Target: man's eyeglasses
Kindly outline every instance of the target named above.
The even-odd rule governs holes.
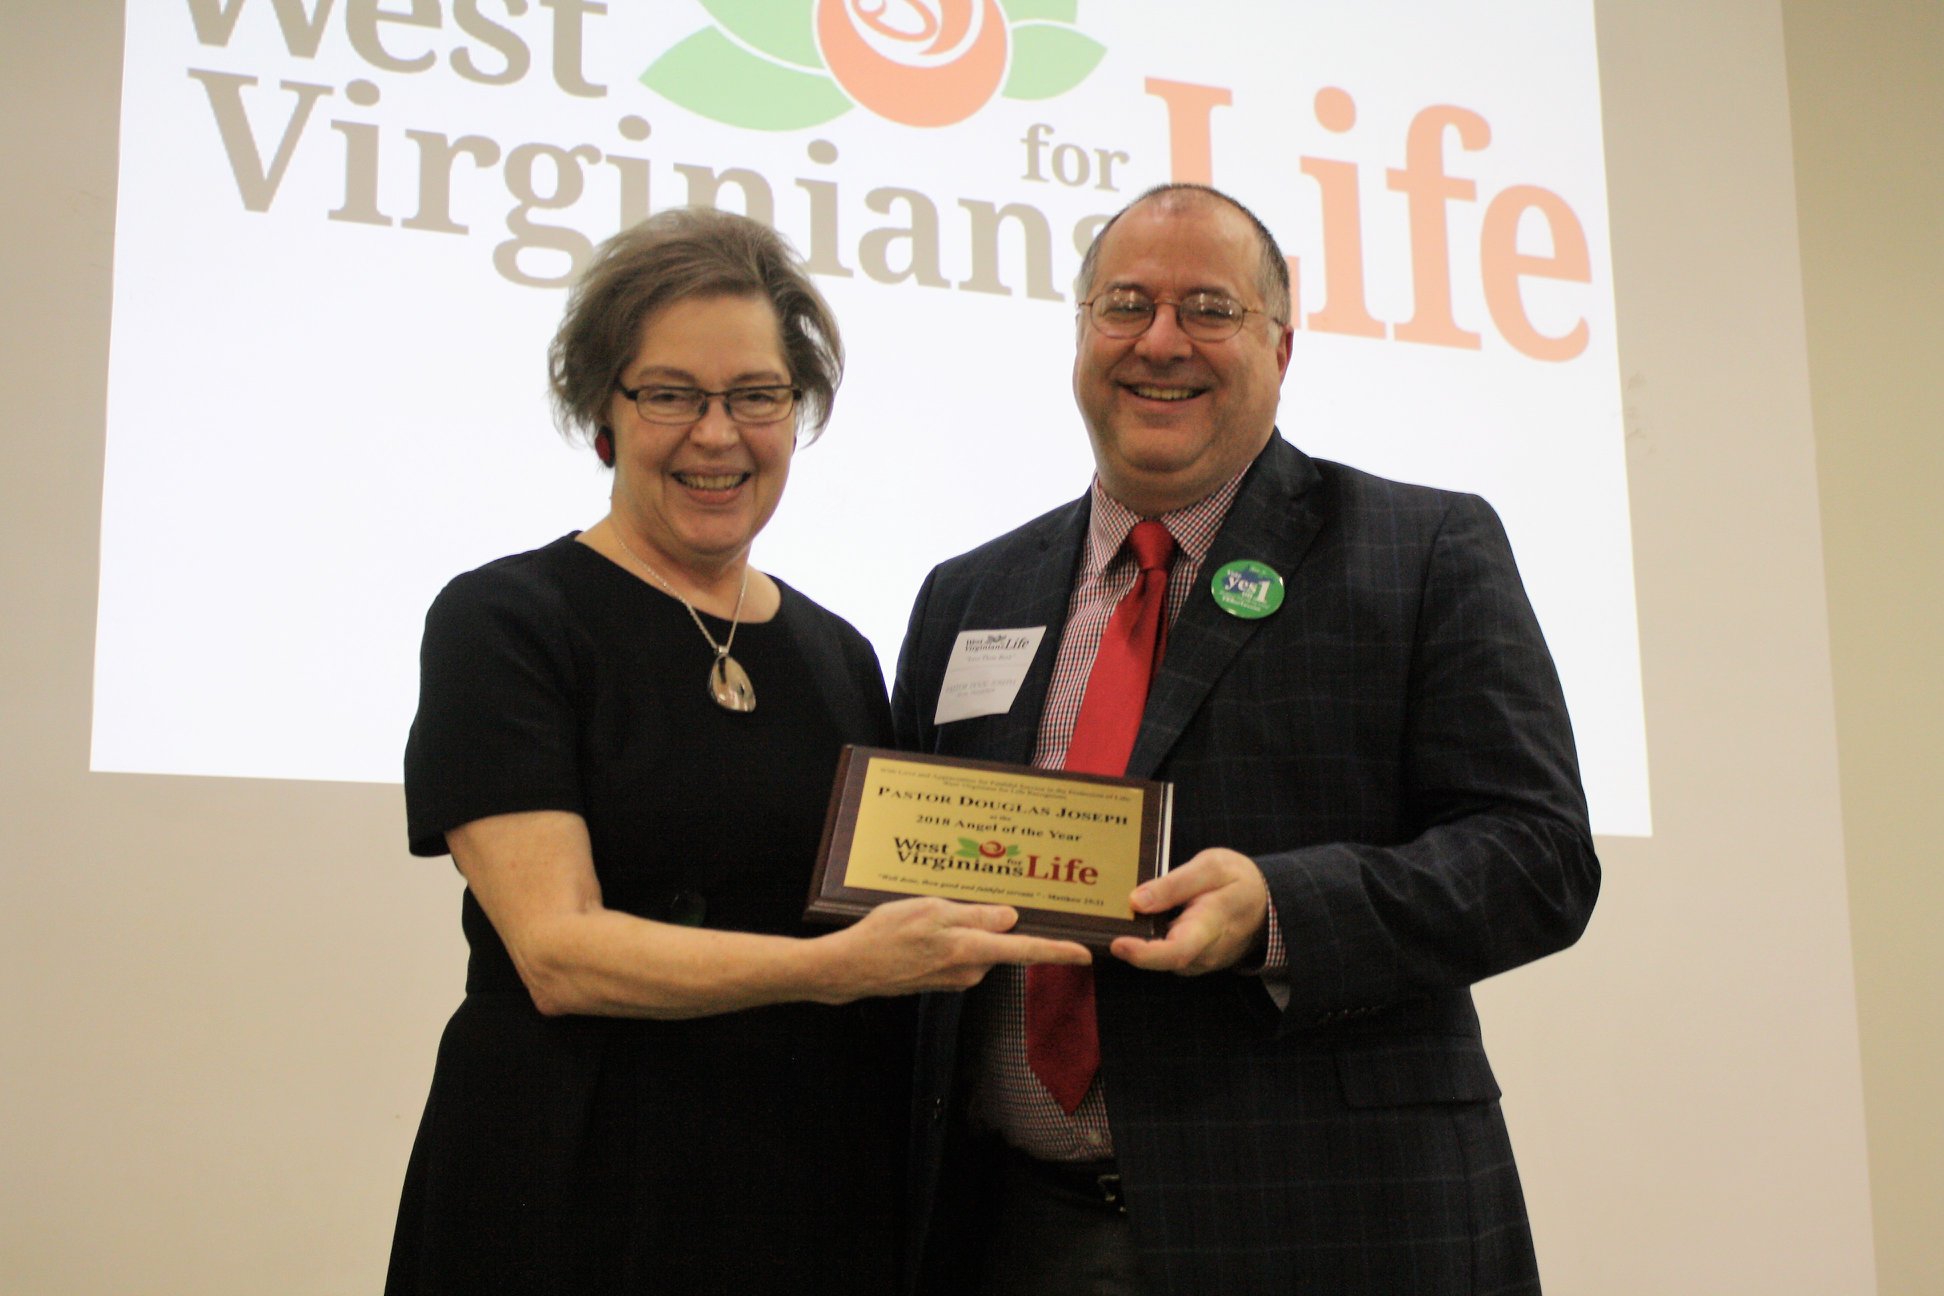
[[[1238,333],[1249,314],[1268,314],[1223,294],[1205,291],[1191,293],[1179,299],[1159,299],[1137,289],[1122,288],[1105,291],[1080,304],[1097,331],[1106,336],[1119,339],[1139,338],[1152,325],[1159,306],[1172,305],[1179,328],[1193,340],[1208,342],[1224,341]]]
[[[635,403],[641,417],[651,423],[677,425],[694,423],[704,417],[713,398],[721,398],[730,419],[742,425],[763,425],[778,422],[790,417],[801,394],[800,389],[786,385],[751,386],[712,391],[682,386],[644,385],[633,389],[617,387],[621,394]]]

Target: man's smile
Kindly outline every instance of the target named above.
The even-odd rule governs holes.
[[[1173,402],[1187,400],[1202,394],[1205,388],[1142,383],[1124,383],[1123,387],[1132,393],[1145,399]]]

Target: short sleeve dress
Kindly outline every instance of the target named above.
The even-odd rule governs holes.
[[[482,909],[467,891],[461,917],[470,952],[465,998],[444,1032],[400,1207],[386,1291],[391,1294],[892,1291],[897,1276],[909,1041],[896,1005],[874,1000],[837,1008],[791,1003],[676,1022],[540,1015]],[[407,749],[405,778],[411,850],[442,855],[446,830],[491,814],[567,810],[586,820],[606,906],[659,920],[797,936],[836,762],[842,743],[883,743],[890,729],[882,676],[870,646],[852,627],[785,585],[775,618],[738,628],[733,649],[757,689],[758,709],[742,715],[717,707],[705,689],[711,653],[683,606],[570,537],[457,577],[427,613],[420,701]]]

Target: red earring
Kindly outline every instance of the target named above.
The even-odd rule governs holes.
[[[594,439],[593,446],[597,456],[605,466],[612,467],[614,463],[614,453],[610,433],[605,429],[601,429]]]

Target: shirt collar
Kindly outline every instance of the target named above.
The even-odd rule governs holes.
[[[1196,568],[1205,559],[1248,470],[1247,466],[1204,499],[1183,508],[1162,514],[1159,518],[1173,537],[1180,552],[1191,559]],[[1090,490],[1091,509],[1083,576],[1096,577],[1115,559],[1140,516],[1108,494],[1097,475]]]

